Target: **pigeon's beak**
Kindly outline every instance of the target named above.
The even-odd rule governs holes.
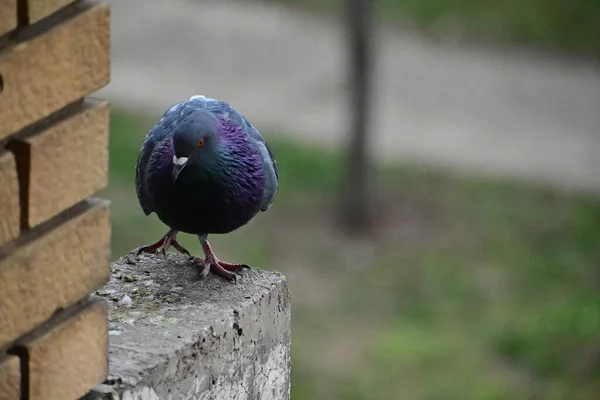
[[[181,172],[185,167],[188,163],[188,158],[186,157],[181,157],[177,158],[174,154],[173,159],[173,164],[172,177],[174,182],[175,182]]]

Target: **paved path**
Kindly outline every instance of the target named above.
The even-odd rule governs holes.
[[[373,150],[386,159],[409,160],[446,167],[531,178],[570,188],[591,189],[600,192],[600,66],[552,59],[540,56],[459,48],[434,44],[382,28],[377,34],[378,51],[376,107],[373,124]],[[134,106],[159,114],[172,104],[193,94],[203,94],[229,101],[261,129],[285,133],[306,141],[336,145],[347,135],[344,34],[339,22],[282,7],[258,2],[219,0],[113,0],[113,65],[112,82],[98,94],[119,105]]]

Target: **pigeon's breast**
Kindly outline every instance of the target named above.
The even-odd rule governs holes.
[[[209,234],[228,233],[246,224],[259,212],[261,203],[264,184],[264,178],[247,178],[239,183],[224,179],[217,179],[213,176],[209,179],[194,178],[192,173],[179,177],[183,179],[174,184],[170,181],[168,190],[161,190],[160,197],[155,211],[160,220],[172,228],[190,234]]]

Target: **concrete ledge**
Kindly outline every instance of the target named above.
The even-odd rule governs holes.
[[[236,285],[211,275],[204,280],[199,280],[199,271],[186,257],[176,254],[168,254],[165,260],[161,256],[129,254],[112,264],[112,275],[108,284],[96,293],[110,299],[109,364],[109,380],[94,389],[84,399],[212,399],[290,399],[290,299],[286,278],[280,274],[254,268],[241,272]]]

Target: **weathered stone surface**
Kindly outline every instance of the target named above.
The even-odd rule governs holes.
[[[236,285],[211,275],[200,281],[198,268],[185,257],[177,254],[168,254],[165,260],[161,256],[131,254],[112,264],[112,276],[108,284],[96,293],[111,300],[109,336],[109,380],[88,395],[88,399],[267,399],[282,400],[289,399],[290,381],[290,299],[286,278],[280,274],[254,268],[242,271]]]

